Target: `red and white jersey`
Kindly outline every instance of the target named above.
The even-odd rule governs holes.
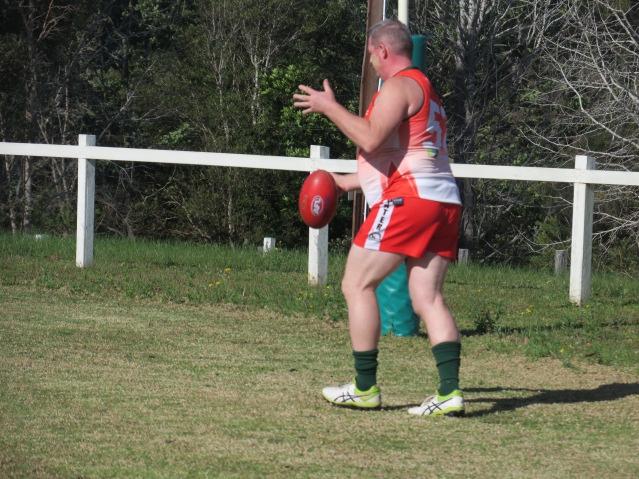
[[[357,159],[359,180],[369,206],[371,207],[380,201],[400,197],[414,197],[446,203],[461,204],[459,192],[449,164],[446,140],[446,115],[442,104],[428,79],[419,69],[414,68],[401,71],[395,75],[409,77],[419,84],[423,92],[423,104],[418,112],[402,122],[399,126],[378,149],[371,153],[359,152]],[[364,117],[369,119],[375,106],[376,94],[373,98]]]

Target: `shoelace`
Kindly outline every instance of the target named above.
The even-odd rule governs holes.
[[[425,406],[436,398],[436,396],[434,395],[428,397],[422,402],[421,407],[423,407]]]

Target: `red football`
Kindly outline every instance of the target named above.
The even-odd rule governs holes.
[[[300,190],[298,206],[301,217],[305,224],[313,228],[321,228],[329,223],[335,214],[337,208],[338,190],[334,180],[330,173],[324,170],[316,170],[309,175],[305,180]]]

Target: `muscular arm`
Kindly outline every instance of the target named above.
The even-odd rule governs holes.
[[[413,80],[406,84],[406,79],[397,77],[389,79],[385,82],[376,100],[375,108],[370,118],[366,119],[353,114],[336,101],[328,80],[323,80],[324,91],[318,91],[302,84],[298,87],[304,94],[294,94],[294,106],[301,108],[305,114],[316,112],[326,116],[350,139],[365,152],[371,152],[377,149],[397,127],[401,121],[418,110],[422,100],[421,89],[415,90]]]

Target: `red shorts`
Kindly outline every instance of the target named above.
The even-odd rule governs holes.
[[[461,209],[460,205],[440,202],[417,198],[407,197],[381,201],[373,207],[354,239],[354,244],[360,247],[373,250],[395,253],[414,258],[422,258],[426,252],[431,252],[448,259],[455,260],[457,256],[457,250]]]

